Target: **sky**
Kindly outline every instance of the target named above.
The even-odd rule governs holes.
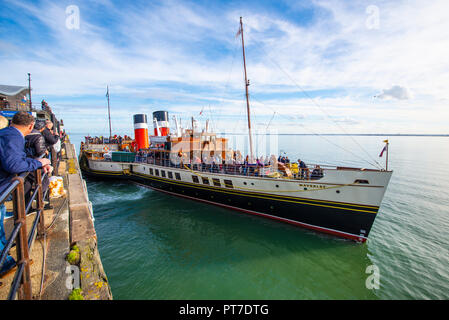
[[[186,127],[193,116],[203,127],[207,118],[211,127],[218,132],[246,132],[247,121],[241,38],[236,36],[241,16],[243,22],[247,71],[250,82],[249,95],[253,130],[258,133],[388,133],[449,134],[449,0],[423,1],[419,0],[393,1],[280,0],[274,1],[114,1],[110,0],[70,1],[22,1],[0,0],[0,84],[26,86],[31,72],[33,104],[45,99],[70,132],[107,134],[108,130],[106,89],[109,85],[113,132],[122,134],[133,133],[132,114],[145,113],[150,116],[153,111],[166,110],[171,116],[176,115]]]

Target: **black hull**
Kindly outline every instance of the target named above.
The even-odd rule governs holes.
[[[347,204],[321,204],[292,200],[292,198],[280,197],[275,198],[260,194],[247,194],[234,190],[183,182],[169,179],[132,173],[128,174],[93,171],[85,167],[81,166],[84,174],[91,177],[104,179],[108,178],[132,181],[150,188],[173,195],[212,204],[247,213],[261,216],[296,225],[310,229],[346,238],[360,242],[365,242],[376,216],[378,207],[371,207],[368,211],[366,207]]]

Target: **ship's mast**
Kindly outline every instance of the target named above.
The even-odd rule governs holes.
[[[248,90],[249,82],[247,78],[246,65],[245,52],[244,43],[243,28],[242,17],[240,17],[240,28],[239,32],[241,35],[242,44],[243,58],[244,69],[245,81],[245,87],[246,95],[247,107],[248,127],[249,138],[250,150],[250,154],[249,163],[253,163],[254,159],[253,154],[252,135],[251,131],[250,110],[249,99],[249,95]]]
[[[111,137],[112,139],[111,126],[111,122],[110,109],[109,94],[109,90],[107,85],[107,95],[106,93],[108,104],[108,110],[109,126],[109,134],[110,132],[109,141],[110,141]]]

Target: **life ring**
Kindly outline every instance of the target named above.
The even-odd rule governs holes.
[[[108,150],[110,149],[106,146],[102,149],[106,152],[110,151]]]

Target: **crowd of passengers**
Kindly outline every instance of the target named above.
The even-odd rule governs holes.
[[[140,162],[180,168],[186,167],[192,170],[215,173],[248,175],[253,176],[269,176],[273,172],[269,169],[277,165],[283,175],[288,175],[288,170],[293,169],[292,176],[299,179],[317,179],[323,177],[323,169],[317,164],[311,171],[302,159],[298,159],[297,163],[290,163],[289,158],[280,156],[276,159],[274,155],[267,157],[262,156],[256,159],[254,163],[250,163],[248,155],[244,161],[239,151],[234,152],[232,158],[225,160],[218,155],[212,156],[204,155],[202,160],[197,156],[191,161],[186,155],[181,153],[157,152],[141,150],[136,153],[136,162]]]
[[[115,135],[109,139],[106,137],[101,136],[99,137],[97,136],[93,137],[89,136],[85,136],[85,143],[88,144],[103,144],[107,143],[116,144],[123,144],[121,143],[132,141],[132,138],[126,135],[123,136],[125,137]]]
[[[51,121],[36,120],[29,112],[21,111],[14,115],[9,126],[0,129],[0,194],[6,191],[13,178],[18,174],[25,172],[30,172],[24,182],[25,204],[28,204],[31,198],[32,191],[36,189],[36,176],[34,172],[41,167],[46,176],[42,183],[44,191],[47,195],[44,209],[51,209],[48,196],[49,178],[53,171],[52,163],[57,166],[57,159],[60,157],[61,143],[64,139],[65,133],[59,133],[55,132]],[[0,253],[7,244],[3,222],[6,215],[6,207],[4,203],[0,203]],[[9,254],[1,267],[0,265],[0,275],[6,272],[15,266],[16,262]],[[55,157],[52,162],[49,158],[52,153]],[[9,195],[6,201],[12,200],[12,195]]]

